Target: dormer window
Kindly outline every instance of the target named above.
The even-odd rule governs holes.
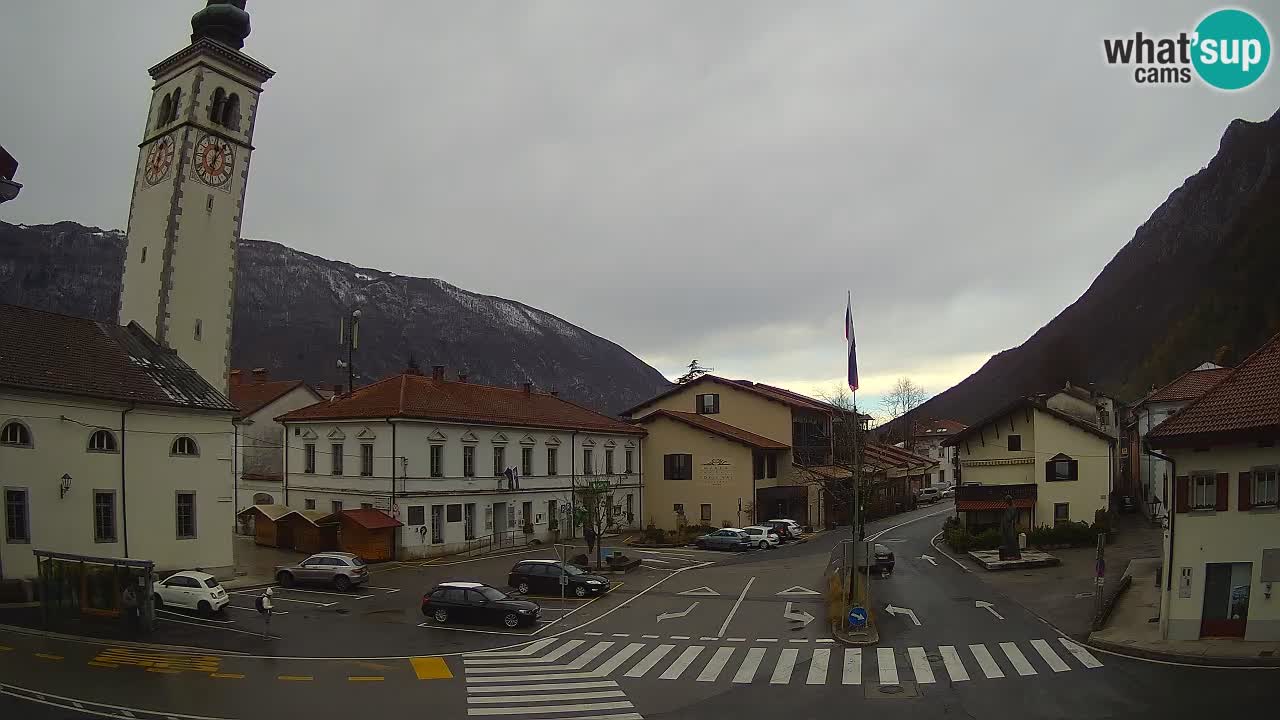
[[[698,414],[717,414],[720,412],[719,407],[719,394],[709,393],[711,394],[700,394],[696,396],[696,410]]]

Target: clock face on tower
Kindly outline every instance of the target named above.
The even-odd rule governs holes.
[[[156,185],[167,176],[174,157],[174,142],[171,136],[164,136],[152,144],[145,157],[145,178],[149,185]]]
[[[197,177],[203,182],[214,187],[222,187],[229,181],[234,167],[234,148],[230,143],[220,138],[206,134],[200,137],[195,146],[194,157],[194,164]]]

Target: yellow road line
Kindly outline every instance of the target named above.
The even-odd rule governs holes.
[[[64,659],[64,657],[59,655],[44,653],[34,653],[35,657],[48,660],[60,661]]]
[[[13,648],[8,646],[4,646],[0,645],[0,651],[9,651],[13,650]]]
[[[348,676],[348,681],[358,682],[377,681],[381,681],[385,680],[385,676]]]
[[[179,674],[182,672],[181,670],[163,667],[151,667],[146,669],[147,672],[166,674]]]
[[[107,663],[95,661],[89,661],[88,665],[95,667],[109,668],[114,669],[119,667],[118,665],[111,663]]]
[[[452,679],[453,675],[445,661],[442,657],[411,657],[410,662],[419,680],[438,679]]]
[[[223,679],[243,679],[246,675],[237,673],[226,673],[212,672],[209,677]]]
[[[313,676],[301,676],[285,675],[281,675],[276,678],[282,681],[310,681],[314,679]]]

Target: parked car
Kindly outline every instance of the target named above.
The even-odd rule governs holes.
[[[949,486],[941,490],[939,494],[940,499],[953,498],[955,497],[955,486]]]
[[[892,573],[895,565],[895,555],[886,545],[879,543],[875,543],[872,548],[873,554],[871,565],[871,571],[874,573]],[[865,571],[867,566],[861,565],[859,571]]]
[[[493,587],[473,582],[443,582],[422,597],[421,612],[439,623],[453,622],[474,623],[498,623],[508,628],[514,628],[535,623],[541,615],[541,610],[537,603],[529,600],[514,598]]]
[[[803,530],[797,521],[787,519],[772,519],[763,524],[776,528],[778,532],[780,539],[794,539],[798,538],[803,534]]]
[[[917,494],[917,502],[923,504],[928,504],[935,503],[941,498],[941,494],[938,488],[930,486],[921,488]]]
[[[702,536],[696,539],[695,544],[698,548],[707,549],[734,550],[738,551],[747,550],[754,547],[752,540],[743,530],[735,528],[725,528]]]
[[[167,606],[194,609],[206,615],[220,610],[229,603],[229,596],[212,574],[196,571],[179,571],[153,585],[155,607],[159,608]]]
[[[509,573],[508,585],[521,594],[538,593],[558,596],[561,591],[561,577],[567,577],[567,583],[564,590],[565,594],[581,598],[604,592],[609,586],[609,581],[601,576],[590,574],[580,568],[554,560],[525,560],[516,564]]]
[[[781,541],[777,533],[772,527],[762,526],[750,526],[742,529],[750,538],[753,543],[761,549],[768,549],[779,546]]]
[[[296,565],[277,566],[275,578],[281,586],[289,587],[297,583],[309,583],[329,585],[341,591],[366,583],[370,578],[365,562],[356,554],[341,552],[325,552],[312,555]]]

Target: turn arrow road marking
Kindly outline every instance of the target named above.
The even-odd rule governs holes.
[[[933,557],[928,555],[921,555],[919,558],[928,561],[932,565],[936,567],[937,563]]]
[[[816,618],[806,611],[802,611],[798,613],[792,612],[792,602],[788,601],[786,604],[783,616],[789,620],[803,623],[802,627],[807,625]]]
[[[912,609],[896,607],[889,603],[886,608],[887,612],[895,616],[899,614],[903,614],[908,616],[916,626],[921,626],[922,624]]]
[[[994,617],[1000,620],[1006,619],[999,613],[995,609],[991,603],[984,601],[975,601],[975,608],[984,608],[990,612]]]
[[[684,611],[676,613],[664,613],[657,615],[657,622],[661,622],[662,620],[676,618],[682,618],[686,616],[699,605],[699,602],[695,601]]]

